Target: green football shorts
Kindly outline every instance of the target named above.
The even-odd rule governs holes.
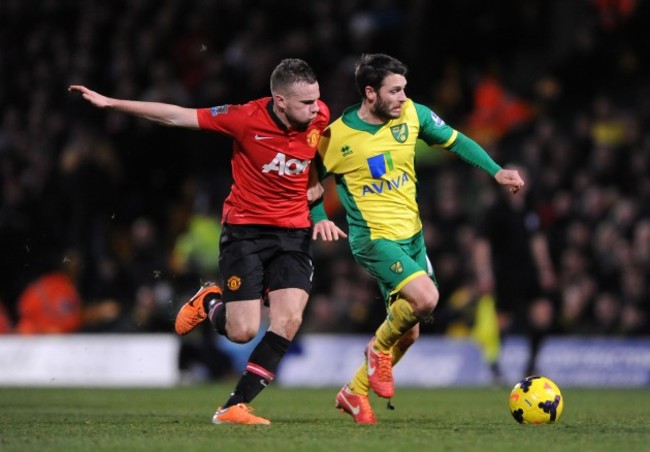
[[[350,242],[351,250],[356,261],[377,280],[382,295],[387,305],[391,302],[391,297],[395,294],[410,281],[421,274],[427,274],[437,286],[437,283],[432,266],[427,255],[422,230],[411,238],[403,240],[389,240],[385,239],[365,240],[355,240]]]

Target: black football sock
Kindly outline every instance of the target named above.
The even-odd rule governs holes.
[[[251,354],[245,369],[235,389],[228,400],[223,407],[224,408],[240,403],[248,403],[254,399],[260,392],[274,380],[276,371],[282,358],[289,347],[290,341],[268,330],[264,336],[255,348]]]
[[[206,296],[203,301],[205,310],[208,314],[208,318],[216,331],[222,335],[227,336],[225,326],[226,326],[225,303],[216,293],[211,296]]]

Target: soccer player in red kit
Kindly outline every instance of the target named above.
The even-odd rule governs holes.
[[[319,85],[313,71],[307,63],[298,59],[284,59],[276,67],[270,77],[271,97],[254,100],[242,105],[223,105],[210,108],[192,109],[164,103],[123,100],[109,98],[79,85],[70,86],[69,91],[79,91],[85,99],[100,108],[110,108],[171,126],[210,130],[229,136],[233,139],[232,167],[233,185],[223,207],[219,262],[224,284],[223,290],[213,283],[207,283],[181,308],[176,319],[176,333],[186,335],[207,318],[217,331],[237,343],[247,343],[256,336],[261,324],[262,298],[268,304],[270,323],[268,330],[250,355],[248,364],[230,397],[214,414],[212,422],[216,424],[271,424],[268,420],[253,414],[248,404],[273,380],[280,361],[300,327],[311,287],[313,268],[311,257],[311,240],[319,236],[326,241],[347,236],[332,222],[312,228],[308,204],[308,186],[311,161],[315,154],[322,133],[329,121],[329,109],[320,99]]]

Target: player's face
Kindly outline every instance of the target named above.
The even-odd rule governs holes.
[[[402,112],[402,107],[407,98],[405,93],[405,89],[407,82],[404,76],[396,74],[391,74],[385,78],[381,87],[376,95],[376,99],[373,105],[372,111],[374,115],[387,121],[388,120],[398,118]]]
[[[319,83],[312,84],[300,83],[292,85],[287,91],[285,95],[279,96],[283,99],[279,103],[288,124],[292,129],[303,130],[316,118],[319,108],[317,100],[320,98]]]

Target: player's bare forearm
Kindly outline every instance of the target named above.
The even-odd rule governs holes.
[[[196,110],[165,103],[140,101],[117,99],[108,97],[89,89],[82,85],[72,85],[67,89],[71,92],[80,92],[83,98],[98,108],[109,108],[136,116],[165,125],[192,128],[199,128]]]
[[[317,181],[314,185],[310,185],[307,189],[307,193],[308,203],[311,204],[316,201],[320,199],[323,195],[324,191],[324,187],[318,182]]]
[[[516,193],[524,186],[524,182],[517,170],[505,169],[501,169],[495,174],[494,178],[500,185],[508,187],[512,194]]]
[[[314,162],[313,161],[309,168],[309,175],[307,192],[308,202],[310,205],[322,197],[324,192],[324,188],[319,179],[318,171]]]

